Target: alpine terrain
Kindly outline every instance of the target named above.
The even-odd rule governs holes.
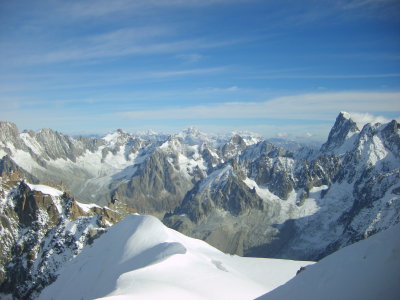
[[[57,272],[62,265],[80,253],[84,246],[90,244],[109,227],[135,211],[118,202],[110,203],[108,207],[101,207],[95,204],[84,204],[77,201],[72,195],[49,186],[38,184],[30,184],[23,180],[17,172],[12,172],[11,177],[3,171],[0,182],[0,293],[12,294],[16,299],[34,299],[43,288],[55,280],[57,276]]]
[[[268,278],[268,270],[256,267],[248,269],[243,264],[258,264],[268,269],[269,260],[243,260],[225,255],[200,241],[189,239],[165,227],[153,217],[130,216],[119,224],[108,228],[133,212],[155,216],[169,227],[191,237],[205,241],[223,252],[245,256],[317,261],[340,249],[400,223],[400,132],[397,122],[359,124],[350,114],[343,112],[338,115],[325,143],[319,148],[291,142],[265,140],[254,134],[239,132],[226,136],[210,135],[191,128],[173,135],[153,133],[127,133],[120,129],[101,138],[73,137],[48,129],[20,132],[14,123],[0,121],[0,240],[0,293],[10,294],[19,299],[35,299],[48,284],[52,284],[40,297],[54,297],[72,277],[79,281],[85,261],[95,266],[93,271],[102,274],[100,261],[104,262],[105,275],[103,288],[97,291],[79,290],[87,298],[132,293],[132,277],[146,285],[155,270],[167,268],[176,257],[185,257],[183,264],[198,270],[218,270],[218,282],[238,280],[236,285],[249,287],[236,295],[256,297],[287,281],[304,262],[295,262],[275,285],[254,278],[258,276]],[[186,278],[172,279],[183,283],[175,291],[183,296],[194,287]],[[161,291],[169,283],[159,282]],[[200,277],[212,271],[198,271]],[[117,253],[113,259],[104,253]]]

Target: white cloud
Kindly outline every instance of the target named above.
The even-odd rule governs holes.
[[[285,138],[289,136],[290,135],[286,132],[280,132],[276,133],[276,136],[280,138]]]
[[[127,118],[142,119],[205,119],[209,118],[226,119],[257,119],[261,118],[268,119],[329,120],[333,120],[340,111],[357,111],[363,113],[384,111],[389,112],[396,111],[400,111],[400,92],[383,93],[375,92],[339,92],[337,93],[326,93],[306,94],[282,97],[262,102],[228,102],[211,105],[199,105],[183,107],[172,107],[165,109],[131,111],[118,113],[119,115]]]
[[[356,122],[358,127],[361,129],[365,124],[370,123],[374,124],[377,123],[386,123],[390,122],[390,120],[382,116],[375,116],[369,113],[362,113],[354,112],[350,112],[349,114],[351,119],[355,122]]]

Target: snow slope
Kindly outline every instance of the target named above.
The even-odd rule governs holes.
[[[328,256],[312,266],[308,266],[305,270],[284,285],[261,297],[259,299],[271,300],[302,299],[312,300],[323,299],[337,299],[368,300],[381,299],[390,300],[399,299],[400,291],[400,224],[395,226],[364,240],[344,248]]]
[[[126,218],[112,227],[89,247],[85,248],[80,255],[63,267],[57,280],[43,291],[38,299],[91,299],[103,297],[107,299],[126,299],[134,297],[142,299],[253,299],[271,290],[289,280],[301,266],[309,265],[310,262],[289,261],[272,259],[248,258],[227,255],[214,248],[202,241],[190,238],[166,227],[157,219],[150,216],[130,215]]]

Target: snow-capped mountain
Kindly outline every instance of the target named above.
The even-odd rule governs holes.
[[[270,300],[283,300],[290,299],[307,300],[322,299],[331,300],[338,299],[369,300],[382,299],[393,300],[398,299],[400,291],[400,261],[399,257],[400,249],[400,224],[393,227],[364,240],[339,250],[323,259],[316,264],[308,266],[301,272],[291,280],[285,284],[257,299]]]
[[[241,149],[235,158],[223,163],[206,178],[196,183],[195,187],[187,193],[181,205],[171,214],[166,215],[164,222],[169,226],[187,234],[204,240],[226,251],[252,256],[278,257],[317,260],[338,249],[398,223],[400,219],[400,154],[399,150],[400,138],[397,122],[393,121],[387,124],[367,124],[360,130],[347,113],[340,113],[329,135],[328,141],[323,145],[318,153],[312,153],[306,158],[264,141]]]
[[[59,276],[56,281],[43,291],[38,299],[93,299],[97,298],[108,299],[124,298],[153,299],[167,298],[172,299],[253,299],[271,290],[292,278],[301,267],[311,264],[309,262],[289,261],[272,259],[248,258],[227,255],[214,248],[202,241],[190,238],[166,227],[156,217],[136,215],[131,215],[112,227],[91,245],[87,247],[73,260],[67,263],[59,271]]]
[[[361,131],[358,127],[356,122],[352,120],[350,114],[343,112],[338,116],[334,125],[329,134],[327,142],[321,147],[321,152],[328,153],[343,154],[352,149],[355,139],[357,139],[357,134]]]
[[[74,138],[49,130],[19,132],[14,124],[0,121],[0,168],[17,171],[32,182],[47,182],[64,185],[81,201],[104,205],[114,198],[141,212],[156,215],[167,225],[190,236],[202,239],[223,251],[249,256],[279,257],[312,260],[319,259],[338,249],[398,223],[400,219],[400,136],[397,122],[368,124],[362,127],[353,120],[350,114],[340,113],[324,145],[318,150],[304,146],[276,144],[245,133],[235,133],[229,137],[204,134],[193,128],[169,136],[152,133],[135,135],[118,130],[101,138]]]
[[[101,207],[95,204],[84,204],[77,201],[69,194],[52,187],[40,184],[31,184],[19,179],[19,174],[15,173],[4,174],[0,178],[0,293],[12,294],[18,299],[34,299],[44,287],[55,280],[57,271],[63,264],[79,254],[85,245],[89,244],[104,232],[106,228],[119,221],[132,211],[123,204],[115,201],[107,207]]]

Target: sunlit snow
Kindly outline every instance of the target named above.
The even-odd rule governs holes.
[[[284,283],[295,275],[297,270],[302,266],[310,264],[309,262],[254,258],[244,258],[225,254],[202,241],[187,237],[164,226],[158,219],[149,216],[131,215],[124,220],[110,228],[108,232],[95,241],[92,246],[85,248],[80,255],[65,265],[60,271],[60,275],[56,281],[44,290],[39,299],[91,299],[103,297],[107,299],[126,299],[130,298],[149,299],[252,299],[265,293]]]
[[[329,300],[343,299],[362,300],[374,300],[379,299],[392,300],[399,299],[400,291],[400,224],[393,227],[364,240],[339,250],[331,255],[326,257],[319,262],[307,268],[297,276],[282,286],[260,298],[266,300],[285,300],[289,299],[304,300],[318,300],[322,299]]]

